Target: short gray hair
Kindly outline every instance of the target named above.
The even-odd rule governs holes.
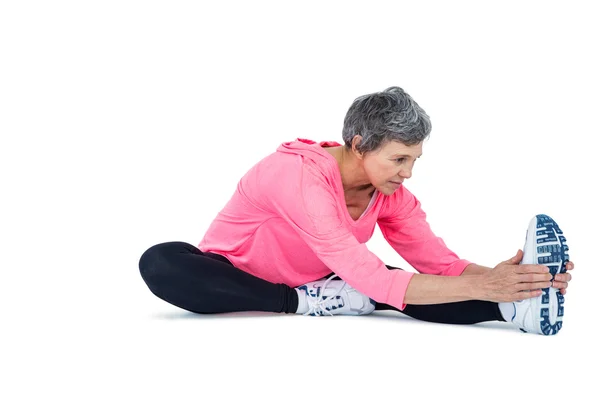
[[[429,135],[431,131],[431,123],[429,117],[425,112],[402,88],[394,86],[381,91],[356,98],[345,116],[342,136],[347,149],[352,149],[352,140],[357,134],[363,138],[356,148],[361,154],[378,150],[382,146],[392,141],[397,141],[409,146],[423,142]]]

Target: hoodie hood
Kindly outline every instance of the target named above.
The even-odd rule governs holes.
[[[336,159],[322,147],[330,147],[341,146],[340,143],[333,141],[325,141],[317,142],[310,139],[298,138],[296,140],[282,143],[277,149],[277,152],[303,156],[305,164],[307,162],[317,166],[324,174],[330,183],[337,191],[341,190],[341,177],[338,163]]]
[[[340,143],[333,141],[325,141],[317,142],[310,139],[298,138],[296,140],[282,143],[277,149],[278,152],[301,155],[310,159],[318,163],[324,162],[323,157],[327,160],[332,160],[332,156],[328,152],[323,149],[323,147],[330,147],[341,146]]]

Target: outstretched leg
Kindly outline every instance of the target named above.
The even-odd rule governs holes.
[[[425,321],[452,324],[473,324],[488,321],[505,321],[501,314],[497,303],[477,300],[469,300],[460,302],[424,305],[408,305],[402,311],[392,306],[382,303],[377,303],[374,310],[395,310],[414,318]]]

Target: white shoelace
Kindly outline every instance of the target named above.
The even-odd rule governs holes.
[[[323,298],[327,284],[335,277],[338,275],[334,275],[327,279],[321,288],[320,295],[315,299],[308,294],[307,296],[308,306],[309,304],[308,311],[303,315],[308,315],[312,313],[318,316],[323,314],[316,312],[320,310],[332,316],[334,315],[326,308],[327,305],[332,306],[338,306],[337,302],[336,297],[344,288],[345,284],[341,286],[335,294],[327,297],[327,299]]]

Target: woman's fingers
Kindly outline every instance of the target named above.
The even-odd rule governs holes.
[[[572,277],[570,273],[566,272],[561,274],[557,274],[555,278],[555,282],[553,283],[553,287],[560,288],[559,291],[562,295],[565,295],[567,291],[568,282],[571,281]],[[574,264],[572,261],[568,261],[566,265],[566,270],[569,271],[574,269]]]
[[[543,282],[521,283],[520,283],[516,285],[516,289],[520,291],[529,290],[535,290],[539,289],[548,288],[552,286],[552,282],[548,281]]]
[[[519,280],[519,282],[546,282],[551,280],[552,278],[552,274],[548,273],[531,273],[527,274],[521,274],[518,276]]]
[[[536,274],[547,273],[549,272],[549,268],[547,266],[539,264],[521,264],[517,266],[516,265],[515,271],[520,274],[527,274],[532,273]]]
[[[518,274],[519,283],[515,284],[515,288],[520,291],[514,294],[515,300],[519,300],[537,297],[542,294],[541,289],[552,287],[559,290],[562,295],[566,295],[568,283],[572,278],[571,274],[567,272],[557,274],[553,277],[549,272],[549,268],[545,265],[539,264],[520,264],[514,266],[514,273]],[[574,262],[568,261],[565,265],[566,270],[570,271],[574,269]]]
[[[552,283],[552,287],[554,288],[561,289],[565,289],[568,287],[568,283],[566,282],[561,282],[553,281]]]
[[[540,290],[534,290],[532,291],[520,291],[514,294],[514,301],[522,300],[537,297],[542,295],[542,291]]]
[[[556,274],[554,281],[566,282],[569,282],[572,278],[571,274],[569,273],[563,273],[559,274]]]
[[[567,271],[568,270],[570,270],[574,269],[574,263],[570,261],[569,261],[566,266]]]

